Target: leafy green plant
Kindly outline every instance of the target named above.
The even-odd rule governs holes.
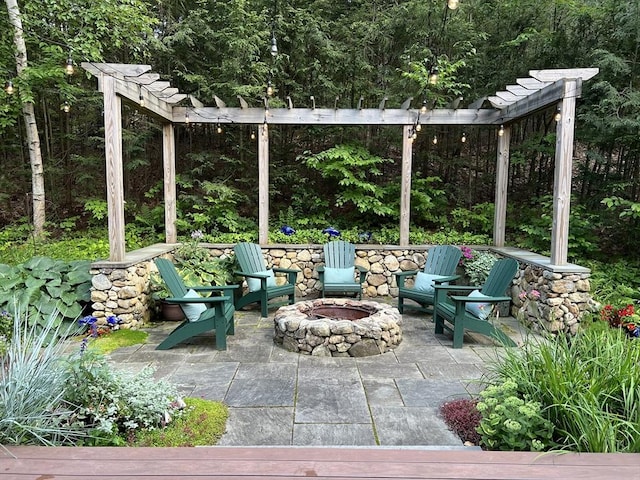
[[[188,397],[184,399],[186,406],[185,411],[177,418],[163,429],[150,430],[135,432],[134,439],[130,444],[139,447],[183,447],[215,445],[224,432],[228,413],[227,407],[223,403],[202,399]]]
[[[75,421],[78,411],[76,406],[65,401],[65,394],[68,388],[69,376],[67,368],[62,360],[65,346],[58,342],[50,342],[49,338],[68,332],[61,332],[59,323],[54,315],[50,315],[39,329],[34,322],[28,322],[24,314],[18,314],[13,325],[13,334],[6,355],[0,355],[0,444],[37,444],[44,445],[75,444],[87,437],[87,431]]]
[[[65,393],[65,401],[78,406],[78,418],[94,437],[101,439],[98,443],[121,442],[132,429],[152,429],[164,426],[182,405],[176,388],[168,382],[154,379],[152,368],[145,368],[138,373],[125,372],[116,370],[111,367],[103,355],[87,350],[69,359],[68,364],[69,379]]]
[[[21,311],[27,313],[29,320],[46,324],[48,317],[58,311],[60,320],[73,320],[79,316],[90,297],[91,276],[89,272],[89,262],[85,261],[66,262],[52,259],[47,257],[35,257],[25,263],[14,267],[0,263],[0,307],[15,316]]]
[[[519,396],[517,383],[512,380],[506,380],[500,384],[490,385],[480,393],[481,400],[476,407],[482,415],[478,429],[483,447],[490,450],[527,451],[541,451],[548,447],[552,438],[553,424],[544,417],[541,410],[542,406],[540,402],[528,400]]]
[[[483,285],[498,257],[490,252],[486,251],[472,250],[472,258],[468,259],[465,258],[463,264],[464,269],[471,285]]]
[[[493,375],[492,384],[499,385],[509,381],[517,384],[518,397],[535,399],[541,403],[544,416],[555,426],[554,441],[558,447],[574,451],[587,452],[640,452],[640,392],[637,387],[640,383],[640,342],[628,339],[626,334],[619,329],[610,329],[607,323],[599,320],[572,337],[557,336],[538,340],[530,338],[520,350],[506,349],[502,358],[488,365]]]
[[[191,233],[191,239],[183,244],[174,251],[174,256],[178,265],[178,269],[180,274],[188,285],[225,285],[230,281],[231,276],[225,264],[219,258],[213,257],[208,249],[200,245],[200,241],[203,239],[204,235],[201,231],[197,230]]]

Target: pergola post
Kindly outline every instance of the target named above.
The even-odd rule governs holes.
[[[559,112],[561,117],[556,126],[556,140],[555,157],[553,218],[551,240],[551,251],[550,262],[554,265],[566,265],[568,258],[568,243],[570,207],[573,150],[575,119],[576,94],[580,87],[578,80],[573,79],[564,81],[564,93]]]
[[[511,126],[506,126],[503,130],[503,134],[498,136],[497,159],[495,193],[495,209],[494,213],[493,242],[494,246],[499,247],[504,247],[505,243],[506,218],[507,202],[508,176],[510,152],[510,142]]]
[[[258,213],[259,221],[258,230],[259,228],[259,236],[258,240],[259,244],[263,245],[268,243],[269,217],[269,142],[268,127],[267,123],[263,123],[258,129],[259,133],[258,140],[258,174],[259,190],[258,195],[259,209]]]
[[[177,220],[176,205],[176,178],[175,155],[175,144],[174,125],[166,122],[163,126],[163,171],[164,193],[165,223],[165,239],[166,243],[176,243],[177,239],[176,218]]]
[[[109,75],[102,75],[101,84],[104,97],[105,154],[106,166],[106,181],[107,197],[110,261],[123,261],[125,256],[124,192],[123,177],[122,146],[121,107],[121,99],[116,93],[116,79]]]
[[[412,132],[412,125],[404,125],[403,130],[402,159],[401,176],[400,220],[399,246],[409,246],[410,217],[410,203],[411,183],[412,161],[412,146],[413,144],[411,136]]]

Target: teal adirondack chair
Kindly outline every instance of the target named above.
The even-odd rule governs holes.
[[[179,304],[183,310],[187,318],[169,334],[167,338],[156,347],[157,350],[167,350],[188,339],[211,330],[215,331],[216,349],[221,350],[226,350],[226,334],[234,335],[234,308],[232,291],[238,286],[198,286],[190,287],[186,286],[172,262],[163,258],[156,258],[155,263],[162,278],[171,293],[172,297],[167,298],[166,302]],[[201,297],[192,293],[199,292],[212,294],[229,293],[221,296],[209,296]]]
[[[269,300],[279,297],[288,296],[288,304],[293,304],[295,300],[295,288],[297,275],[300,271],[295,269],[275,268],[268,269],[259,245],[251,243],[241,242],[234,247],[234,251],[240,270],[234,273],[246,277],[249,291],[236,300],[236,309],[240,309],[252,303],[260,303],[262,317],[268,317]],[[275,279],[275,273],[284,273],[288,276],[286,283],[278,285]]]
[[[436,294],[434,306],[435,333],[444,333],[444,329],[453,332],[453,348],[462,348],[464,331],[466,330],[480,333],[492,337],[505,346],[515,346],[515,344],[503,331],[496,327],[487,319],[493,305],[500,302],[510,301],[511,297],[505,295],[518,270],[518,263],[515,259],[503,258],[495,262],[483,286],[448,286],[436,285]],[[484,296],[458,295],[448,296],[452,291],[463,292],[472,292],[477,289]]]
[[[422,272],[414,271],[406,271],[394,273],[397,279],[398,291],[398,311],[403,314],[405,308],[410,308],[432,314],[432,307],[434,303],[435,293],[434,284],[452,282],[460,277],[454,273],[461,257],[461,250],[454,246],[444,246],[432,246],[428,251],[425,265]],[[416,276],[414,286],[410,287],[405,285],[405,280],[411,276]],[[419,305],[409,303],[405,305],[406,298],[412,300]],[[442,277],[437,279],[433,276]]]
[[[325,265],[318,267],[319,280],[322,285],[322,289],[321,293],[323,298],[328,294],[352,294],[358,298],[362,298],[362,285],[365,281],[368,270],[363,266],[355,265],[355,246],[349,242],[343,241],[332,241],[325,244],[323,248]],[[359,279],[356,282],[355,275],[357,270]]]

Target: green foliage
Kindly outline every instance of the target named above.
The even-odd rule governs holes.
[[[476,407],[481,412],[482,416],[478,429],[481,436],[481,443],[486,449],[493,450],[522,451],[541,451],[549,447],[553,431],[553,424],[544,417],[541,410],[542,404],[519,396],[516,382],[509,379],[500,384],[489,386],[480,393],[481,400]]]
[[[491,235],[493,231],[493,227],[495,207],[494,203],[485,202],[485,203],[475,205],[471,208],[457,207],[451,211],[452,223],[455,227],[463,231],[469,230],[481,234]]]
[[[186,409],[180,416],[170,423],[163,429],[136,432],[134,440],[130,446],[143,447],[186,447],[215,445],[224,432],[228,413],[227,407],[223,403],[203,399],[186,397],[184,400],[186,404]]]
[[[30,444],[48,445],[75,444],[86,437],[87,433],[75,420],[77,413],[77,407],[64,401],[68,386],[69,376],[65,365],[62,361],[64,344],[48,341],[66,332],[60,330],[59,323],[54,315],[49,316],[41,328],[36,328],[35,322],[28,321],[24,314],[18,313],[14,322],[12,339],[6,355],[0,355],[0,443],[13,445]]]
[[[2,310],[0,313],[0,357],[6,354],[9,345],[13,334],[13,327],[14,320],[13,315],[6,311]]]
[[[386,188],[373,182],[373,177],[382,175],[382,165],[393,161],[373,155],[364,148],[353,144],[342,144],[317,154],[305,152],[300,158],[305,165],[320,172],[322,176],[336,182],[338,187],[335,197],[335,205],[341,207],[352,205],[361,213],[382,217],[392,215],[396,210],[389,205]]]
[[[60,320],[73,321],[82,313],[83,307],[90,301],[91,276],[89,272],[89,262],[83,261],[65,262],[45,257],[35,257],[25,263],[14,267],[4,264],[0,264],[0,308],[7,311],[15,316],[20,312],[27,312],[30,321],[45,325],[49,317],[55,313],[59,313]]]
[[[78,418],[97,440],[98,444],[117,442],[121,442],[120,438],[126,438],[129,431],[139,429],[154,429],[164,426],[170,416],[174,415],[179,406],[179,396],[175,387],[165,381],[153,379],[153,368],[148,367],[135,374],[116,370],[108,363],[105,357],[88,350],[83,353],[70,358],[67,365],[69,376],[68,383],[64,392],[65,400],[71,404],[78,406]]]
[[[465,273],[469,280],[470,285],[483,285],[490,272],[493,265],[497,260],[497,256],[490,252],[483,250],[479,251],[474,249],[472,252],[473,257],[470,259],[464,259],[463,265]]]
[[[541,402],[544,417],[555,426],[554,441],[558,447],[572,451],[589,452],[640,452],[640,393],[637,387],[640,383],[640,342],[630,339],[619,329],[611,329],[606,322],[597,322],[591,327],[587,328],[570,338],[562,336],[546,338],[538,341],[531,337],[521,349],[507,349],[503,357],[489,367],[493,373],[492,384],[501,385],[509,381],[517,384],[518,397],[532,399]]]
[[[202,232],[196,231],[192,233],[190,241],[185,242],[174,251],[174,256],[178,266],[178,271],[187,285],[195,286],[226,285],[230,281],[231,275],[223,260],[212,256],[210,250],[200,245],[199,241],[203,236]]]

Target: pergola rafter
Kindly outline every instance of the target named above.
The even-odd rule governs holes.
[[[146,65],[83,63],[82,67],[98,78],[98,88],[104,94],[105,110],[105,134],[109,220],[110,261],[124,260],[124,206],[122,176],[121,99],[139,105],[140,99],[144,99],[144,106],[138,107],[163,122],[164,181],[166,242],[171,243],[178,241],[175,226],[176,214],[174,125],[187,123],[245,124],[258,125],[259,243],[268,244],[268,216],[269,125],[362,125],[403,126],[400,228],[400,246],[409,245],[410,203],[412,148],[411,132],[416,125],[473,126],[504,125],[504,134],[498,141],[494,229],[494,246],[504,246],[509,155],[510,123],[556,104],[561,114],[557,127],[551,262],[554,266],[567,264],[569,210],[575,114],[575,99],[581,95],[582,83],[599,73],[597,68],[546,70],[531,70],[528,78],[518,78],[515,85],[508,85],[505,90],[472,103],[468,108],[456,108],[462,99],[455,99],[450,108],[422,111],[411,108],[411,99],[407,99],[400,108],[386,108],[386,96],[377,108],[341,109],[336,105],[332,108],[317,108],[312,96],[307,106],[295,107],[292,99],[287,97],[287,108],[270,108],[266,97],[260,107],[252,107],[238,95],[239,107],[228,107],[222,99],[215,98],[216,107],[205,106],[193,96],[180,93]],[[187,98],[192,106],[178,105]]]

